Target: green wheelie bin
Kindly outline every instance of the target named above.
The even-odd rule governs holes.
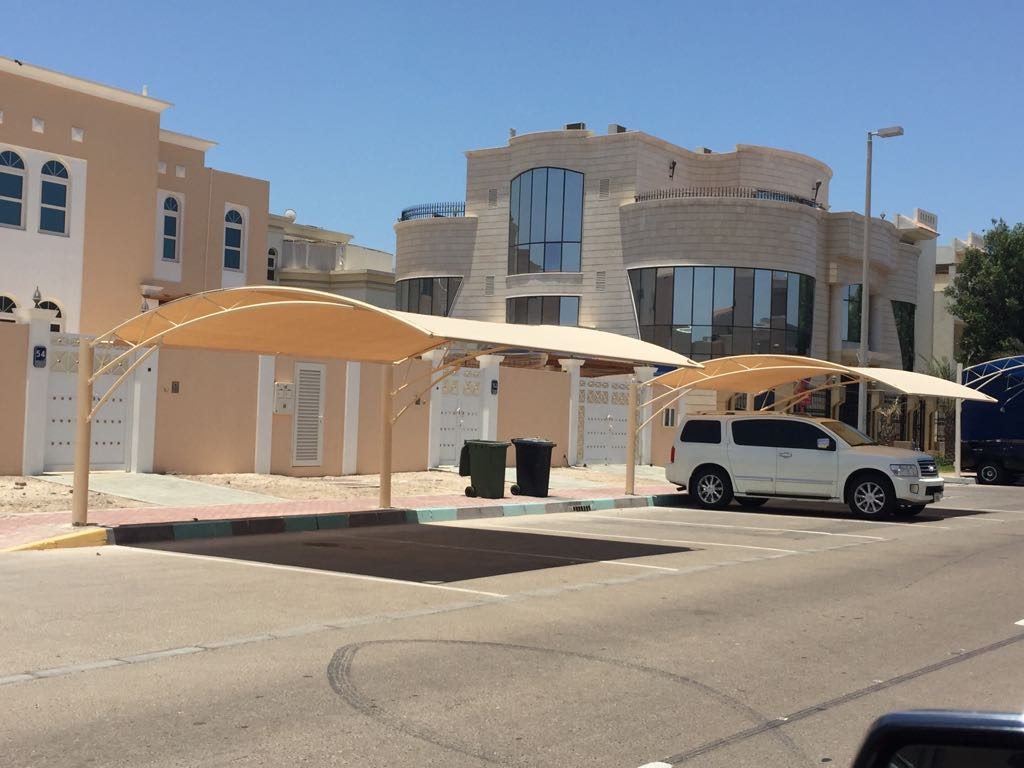
[[[510,443],[500,441],[466,440],[460,454],[460,476],[470,475],[471,485],[466,487],[465,492],[466,496],[496,499],[504,497],[504,488],[506,453]]]

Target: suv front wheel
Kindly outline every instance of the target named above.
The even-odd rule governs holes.
[[[894,489],[888,479],[876,473],[866,473],[854,478],[848,489],[847,496],[847,503],[854,514],[865,517],[877,517],[891,515],[896,509],[896,501]]]
[[[733,499],[733,492],[729,477],[722,469],[715,467],[704,467],[697,470],[691,479],[690,489],[693,496],[700,506],[709,509],[721,509],[727,506]]]

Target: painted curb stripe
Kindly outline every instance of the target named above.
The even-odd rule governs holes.
[[[143,544],[153,542],[292,532],[300,532],[401,524],[421,524],[439,522],[575,512],[603,511],[651,506],[681,506],[677,495],[657,495],[653,496],[631,496],[534,502],[522,502],[474,507],[447,507],[379,510],[313,515],[280,516],[226,520],[189,521],[176,523],[140,523],[109,527],[105,534],[108,544]]]

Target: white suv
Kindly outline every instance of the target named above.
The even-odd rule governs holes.
[[[846,502],[855,514],[865,516],[895,515],[911,517],[942,497],[944,483],[931,456],[915,451],[878,445],[861,432],[838,420],[752,412],[687,416],[674,443],[665,476],[682,490],[688,488],[691,497],[704,508],[723,508],[734,498],[743,506],[756,507],[773,498]]]

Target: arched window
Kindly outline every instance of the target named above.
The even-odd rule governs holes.
[[[241,271],[242,265],[244,219],[239,211],[232,209],[225,214],[224,247],[223,265],[224,269]]]
[[[16,322],[13,313],[17,306],[13,299],[4,295],[0,295],[0,322]]]
[[[40,202],[40,220],[39,231],[44,232],[63,235],[67,234],[68,190],[69,176],[66,168],[61,162],[50,160],[43,165],[42,172]]]
[[[54,333],[59,333],[63,330],[62,311],[60,307],[56,302],[49,300],[44,300],[39,303],[38,308],[46,310],[56,311],[56,315],[50,326],[50,331]]]
[[[276,282],[276,277],[277,259],[278,253],[276,248],[271,248],[268,250],[267,265],[267,278],[268,282]]]
[[[583,206],[583,174],[569,169],[541,167],[527,171],[514,178],[510,185],[509,243],[508,270],[509,275],[536,272],[580,272]]]
[[[179,261],[180,223],[180,203],[175,197],[169,196],[164,200],[163,211],[163,228],[161,257],[163,261],[175,262]]]
[[[24,226],[23,206],[24,194],[25,167],[22,158],[11,150],[0,151],[0,226],[7,226],[20,228]]]

